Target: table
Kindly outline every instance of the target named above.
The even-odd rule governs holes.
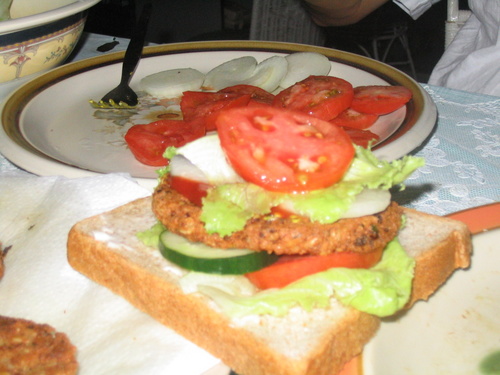
[[[500,97],[482,95],[423,84],[424,89],[430,94],[438,109],[438,118],[437,125],[430,139],[413,154],[426,158],[426,165],[411,176],[407,181],[407,190],[395,194],[393,198],[403,205],[434,214],[441,215],[498,201],[500,197]]]
[[[10,249],[5,259],[6,273],[0,284],[0,315],[14,316],[46,323],[67,334],[79,350],[80,374],[117,373],[124,375],[178,373],[189,375],[228,375],[228,370],[218,360],[139,311],[120,298],[74,271],[66,261],[67,234],[73,223],[151,193],[124,174],[112,174],[74,179],[55,176],[39,177],[19,169],[0,154],[0,244]],[[439,113],[437,125],[432,135],[414,154],[425,158],[427,163],[408,179],[405,190],[393,192],[394,199],[405,206],[440,215],[498,201],[500,196],[500,98],[423,85],[436,103]],[[100,35],[87,35],[84,42],[71,58],[73,61],[99,54],[96,48],[114,39]],[[126,49],[127,40],[120,40],[112,51]]]

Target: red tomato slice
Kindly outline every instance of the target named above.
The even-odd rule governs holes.
[[[354,88],[354,97],[350,108],[362,113],[381,115],[390,113],[398,109],[407,103],[412,97],[411,91],[405,87],[401,86],[362,86]]]
[[[348,108],[337,116],[337,117],[329,121],[331,123],[335,125],[349,128],[360,129],[367,129],[375,123],[379,116],[374,114],[367,114],[361,113],[356,111],[351,108]]]
[[[316,117],[327,121],[336,117],[343,111],[349,107],[353,98],[353,88],[350,83],[340,78],[327,76],[311,76],[299,82],[280,92],[275,98],[273,105],[277,107],[287,108],[304,112]]]
[[[218,91],[220,93],[232,93],[242,95],[250,95],[252,101],[254,101],[266,104],[272,104],[274,100],[275,96],[272,94],[261,88],[256,86],[248,85],[240,84],[242,85],[236,85],[225,88]]]
[[[349,166],[354,155],[354,146],[344,130],[320,119],[298,112],[272,107],[261,106],[234,109],[221,112],[217,119],[217,125],[221,144],[232,166],[241,177],[248,181],[271,191],[292,192],[306,191],[324,188],[338,182]]]
[[[259,107],[272,106],[272,104],[268,104],[263,102],[251,99],[247,105],[247,107]]]
[[[127,144],[133,154],[137,160],[144,164],[154,166],[165,166],[169,162],[163,156],[165,149],[170,146],[179,147],[189,142],[205,135],[205,131],[204,127],[197,124],[179,120],[170,120],[161,120],[148,124],[132,126],[127,132],[124,137]]]
[[[346,252],[334,253],[327,255],[313,255],[282,256],[275,263],[260,270],[247,274],[246,277],[255,285],[260,289],[281,288],[303,277],[335,267],[354,268],[370,268],[380,261],[383,249],[363,254],[362,253]]]
[[[196,120],[204,123],[207,131],[216,130],[215,120],[219,112],[223,109],[227,109],[246,106],[252,97],[248,94],[244,95],[233,93],[204,92],[194,91],[185,91],[181,99],[180,105],[184,120],[189,121]]]
[[[378,135],[368,130],[352,129],[348,128],[344,128],[345,131],[351,139],[353,143],[364,148],[368,147],[370,142],[375,143],[380,139]]]
[[[202,206],[202,199],[207,195],[207,191],[212,185],[196,181],[177,176],[171,176],[169,183],[172,188],[184,196],[192,203],[198,206]]]

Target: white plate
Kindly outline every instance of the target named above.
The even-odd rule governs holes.
[[[428,302],[419,302],[407,313],[395,320],[384,322],[376,336],[367,346],[363,354],[363,375],[439,375],[444,374],[463,375],[482,374],[486,375],[499,374],[500,342],[500,247],[500,205],[499,203],[466,211],[460,218],[473,224],[478,232],[485,224],[485,219],[490,221],[489,227],[495,229],[474,235],[473,240],[474,252],[470,269],[457,271],[448,281]],[[481,370],[483,361],[489,356],[496,353],[496,372],[486,372]]]
[[[152,122],[158,113],[166,112],[164,107],[155,106],[156,102],[149,97],[144,106],[154,106],[147,111],[141,109],[138,113],[122,111],[102,110],[97,111],[88,104],[88,99],[98,99],[118,83],[121,71],[120,59],[124,53],[116,53],[66,65],[37,78],[21,87],[7,99],[2,112],[2,127],[0,135],[0,152],[13,163],[31,172],[41,175],[63,175],[69,177],[79,177],[98,173],[121,172],[128,173],[144,185],[151,188],[156,184],[155,168],[146,166],[136,161],[126,146],[123,136],[128,128],[134,124]],[[404,85],[412,91],[413,99],[405,109],[385,117],[370,129],[382,138],[374,152],[383,159],[395,159],[412,151],[424,141],[433,129],[436,119],[436,108],[429,96],[418,84],[405,74],[387,65],[364,57],[330,49],[286,43],[226,41],[176,44],[147,48],[132,81],[132,86],[138,91],[138,81],[146,75],[163,70],[185,67],[190,67],[206,72],[221,63],[240,56],[253,55],[260,61],[273,55],[305,50],[322,53],[330,58],[332,65],[331,74],[349,80],[354,86],[365,85],[390,84]]]

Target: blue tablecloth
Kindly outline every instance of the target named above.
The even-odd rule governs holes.
[[[497,201],[500,197],[500,97],[489,96],[428,85],[422,85],[436,103],[438,110],[438,118],[437,125],[431,137],[418,149],[413,153],[426,159],[426,166],[420,169],[407,181],[405,191],[394,191],[394,199],[405,206],[415,208],[422,211],[441,215]],[[129,42],[125,39],[116,38],[100,35],[88,34],[84,36],[83,42],[70,58],[73,61],[102,54],[96,48],[115,40],[119,42],[110,52],[124,50]],[[0,154],[0,177],[2,172],[16,170],[16,168]]]
[[[428,85],[423,85],[438,107],[438,119],[436,127],[430,139],[413,154],[426,158],[426,165],[415,172],[407,181],[405,191],[394,193],[394,199],[403,205],[427,212],[441,215],[498,201],[500,197],[500,97],[477,94]]]

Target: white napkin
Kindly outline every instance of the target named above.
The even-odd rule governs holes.
[[[5,276],[0,282],[0,315],[29,319],[39,323],[46,323],[67,334],[72,342],[78,349],[78,360],[80,364],[80,375],[119,374],[168,374],[199,375],[218,364],[218,360],[157,322],[105,288],[91,281],[71,268],[66,259],[66,247],[67,235],[72,225],[82,219],[110,209],[150,193],[125,176],[114,174],[78,179],[70,179],[59,177],[37,177],[23,174],[0,178],[0,241],[4,248],[9,248],[5,261]]]

